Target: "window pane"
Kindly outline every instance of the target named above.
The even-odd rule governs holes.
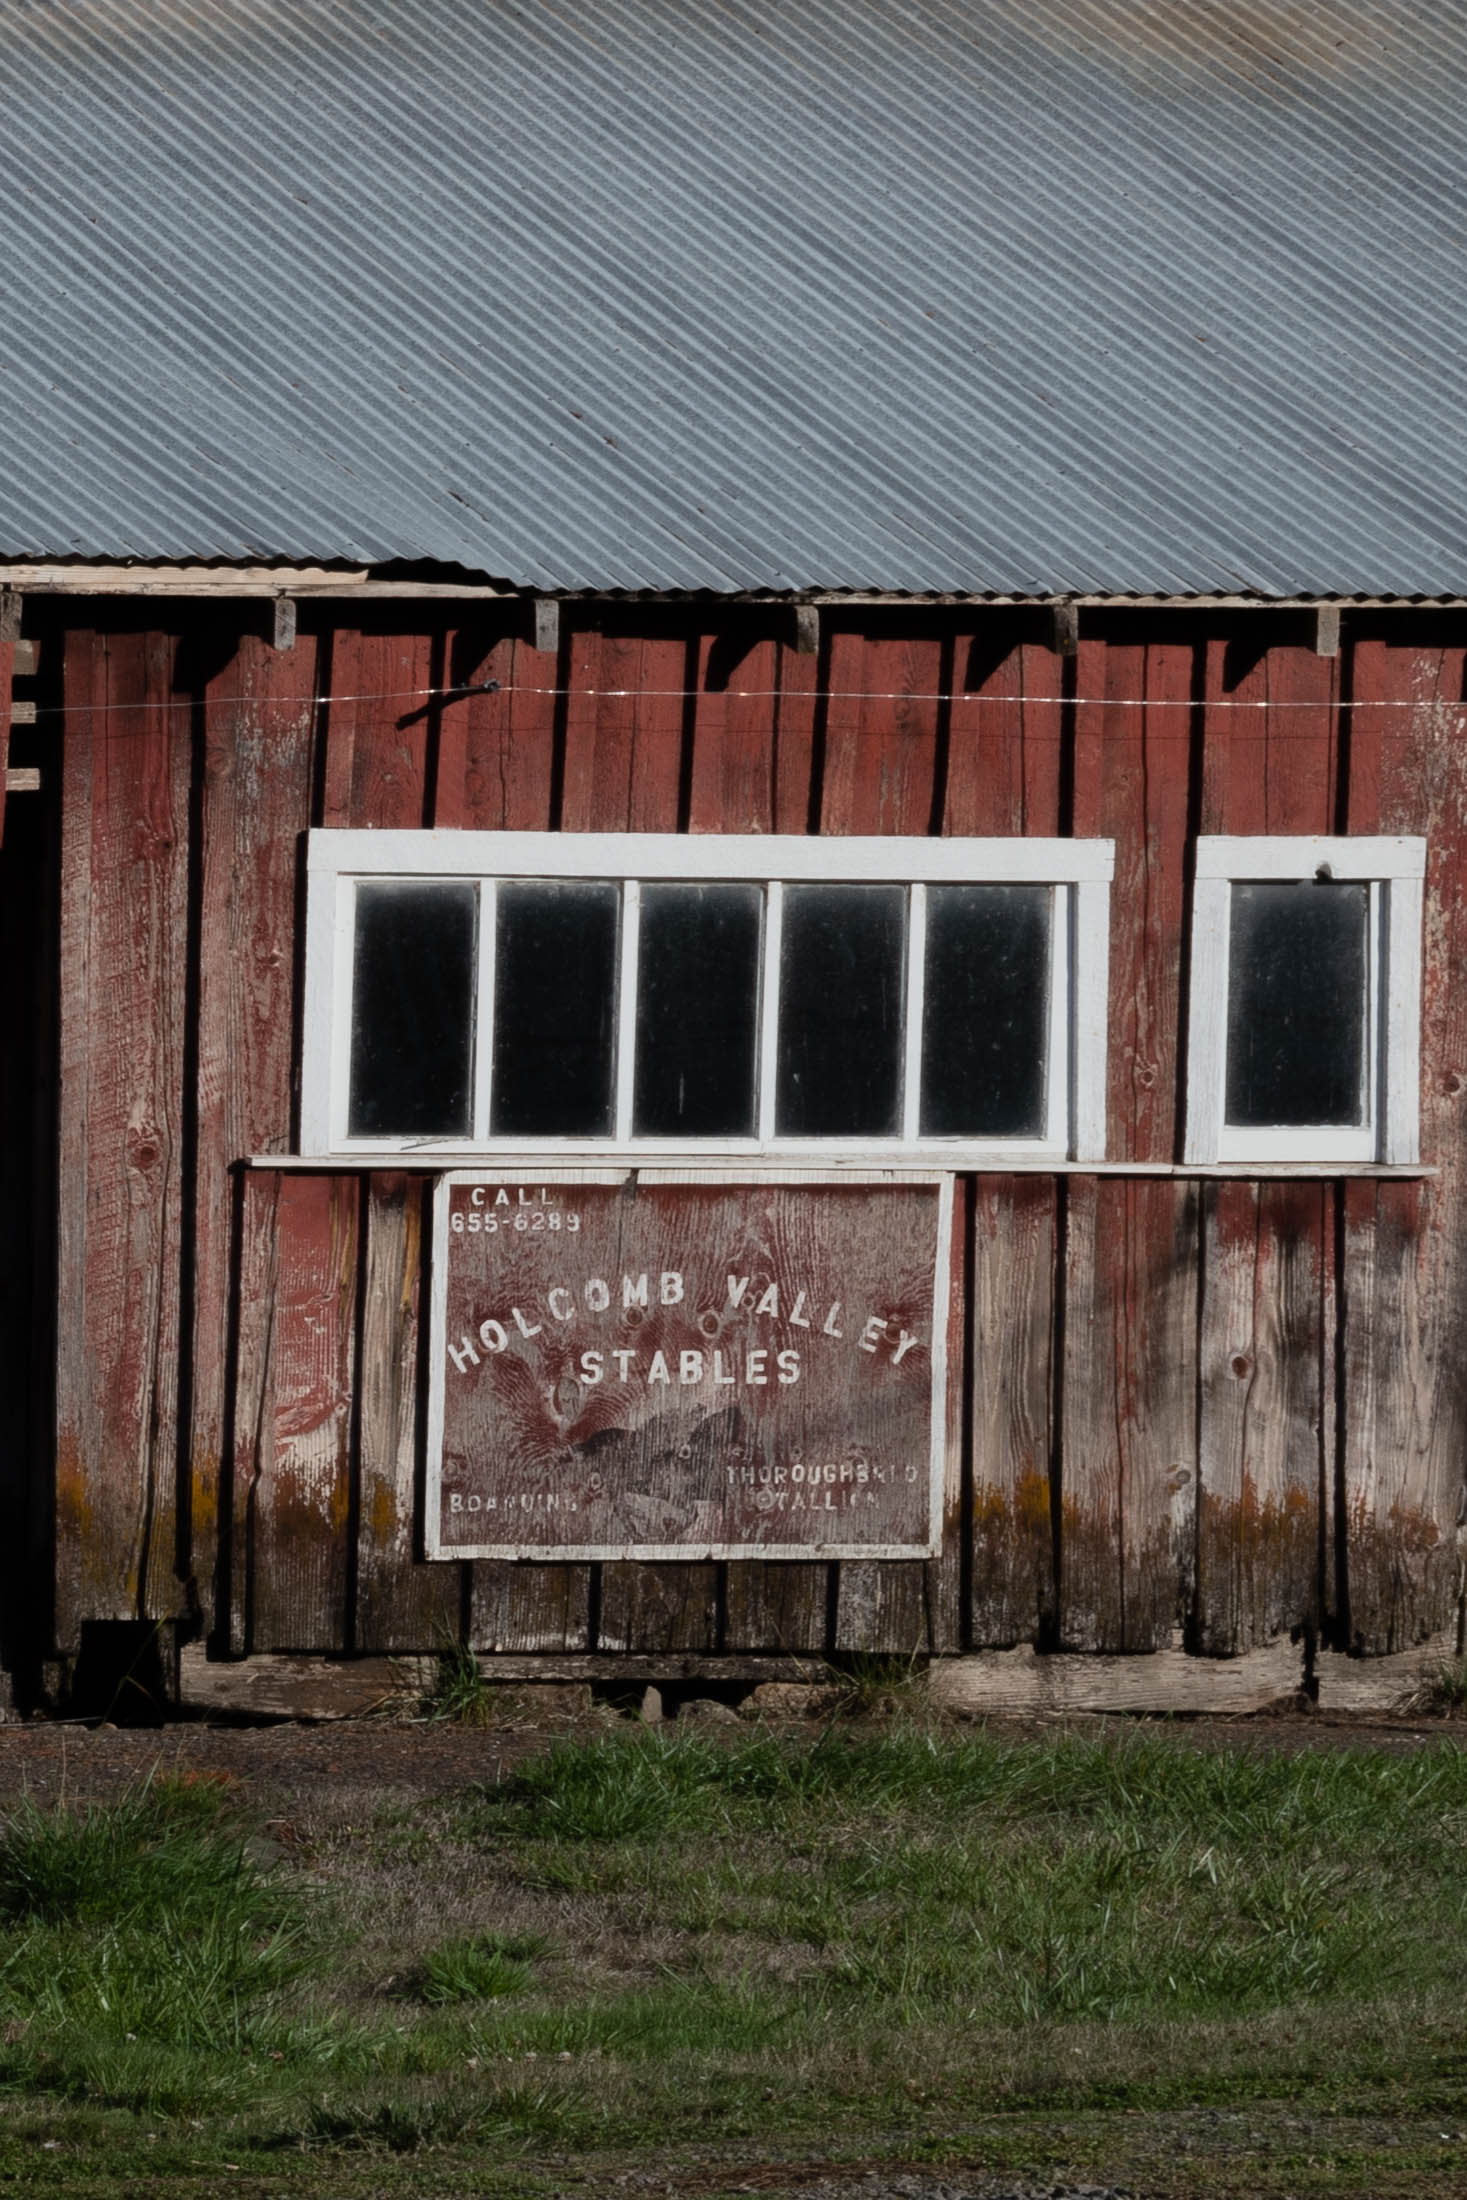
[[[922,1052],[921,1131],[928,1136],[1039,1136],[1044,1127],[1052,890],[1041,885],[935,886],[928,890]]]
[[[465,881],[376,881],[357,884],[348,1127],[349,1136],[421,1137],[470,1135],[472,1124],[473,1001],[477,891]]]
[[[755,1131],[755,1074],[762,892],[753,885],[648,885],[641,892],[634,1127],[638,1135],[745,1136]]]
[[[608,1136],[614,1128],[613,1048],[619,893],[611,883],[504,883],[498,890],[491,1125],[495,1136]]]
[[[777,1132],[788,1136],[893,1135],[900,1129],[903,984],[905,941],[905,890],[887,886],[797,886],[785,890],[781,955],[776,1114]]]
[[[1237,882],[1231,893],[1226,1121],[1236,1126],[1359,1125],[1363,1118],[1368,887],[1365,883],[1323,881],[1303,883]]]

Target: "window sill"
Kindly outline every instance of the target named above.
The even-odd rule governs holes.
[[[651,1171],[741,1177],[763,1173],[806,1173],[824,1178],[855,1170],[866,1176],[948,1173],[1239,1181],[1375,1179],[1409,1181],[1435,1179],[1441,1171],[1432,1165],[1338,1161],[1226,1162],[1199,1164],[1072,1160],[1055,1156],[1013,1156],[900,1149],[887,1160],[874,1150],[862,1155],[762,1154],[680,1155],[676,1152],[594,1154],[555,1152],[494,1154],[475,1149],[445,1147],[316,1156],[256,1154],[243,1158],[248,1169],[311,1174],[392,1172],[428,1175],[467,1170],[525,1179],[540,1171],[593,1170],[622,1175]]]

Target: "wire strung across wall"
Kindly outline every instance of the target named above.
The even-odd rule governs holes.
[[[273,708],[320,708],[359,703],[458,701],[481,695],[526,696],[573,700],[702,700],[834,703],[900,702],[908,704],[1059,707],[1073,709],[1116,709],[1275,712],[1281,710],[1348,711],[1429,709],[1467,715],[1467,700],[1396,698],[1176,696],[1079,696],[971,691],[855,690],[820,688],[613,688],[533,685],[493,680],[397,690],[361,691],[294,696],[230,697],[173,696],[168,698],[35,706],[35,719],[95,713],[107,717],[122,711],[163,711],[231,707],[259,702]]]

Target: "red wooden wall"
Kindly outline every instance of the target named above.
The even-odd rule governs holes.
[[[1450,1625],[1460,1592],[1467,1312],[1461,1145],[1467,1082],[1467,733],[1463,645],[1431,614],[1358,624],[1334,660],[1289,615],[1111,614],[1061,660],[1036,616],[924,609],[829,616],[818,656],[797,654],[780,613],[606,607],[568,610],[558,654],[537,654],[519,609],[425,617],[416,605],[341,625],[321,606],[277,655],[248,607],[173,612],[168,630],[99,609],[45,645],[64,657],[57,1302],[57,1640],[72,1649],[88,1620],[181,1618],[225,1650],[425,1650],[460,1631],[479,1650],[948,1650],[1017,1643],[1145,1653],[1182,1635],[1198,1654],[1236,1654],[1290,1630],[1381,1653]],[[290,1152],[301,977],[302,834],[309,825],[1113,836],[1110,1159],[1168,1163],[1178,1157],[1190,838],[1200,832],[1412,831],[1430,838],[1423,1092],[1424,1181],[1267,1181],[986,1173],[959,1182],[951,1462],[945,1554],[932,1564],[424,1565],[415,1556],[422,1421],[419,1357],[426,1177],[242,1170],[243,1156]],[[500,691],[445,698],[425,691],[494,679]]]

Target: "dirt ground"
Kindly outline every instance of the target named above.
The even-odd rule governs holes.
[[[477,1782],[493,1781],[558,1738],[604,1732],[617,1715],[604,1709],[582,1718],[541,1717],[531,1702],[506,1721],[485,1727],[382,1717],[309,1724],[285,1721],[259,1724],[189,1722],[128,1728],[39,1720],[0,1728],[0,1805],[27,1793],[36,1802],[102,1800],[152,1771],[222,1774],[240,1783],[241,1799],[255,1808],[349,1822],[364,1804],[441,1795]],[[1298,1712],[1224,1720],[1146,1721],[1149,1732],[1164,1732],[1180,1747],[1296,1751],[1364,1747],[1405,1753],[1442,1740],[1454,1728],[1438,1718],[1348,1716]],[[1137,1722],[1072,1715],[1063,1723],[1070,1732],[1117,1730]],[[992,1730],[1014,1736],[1054,1731],[1054,1725],[991,1721]],[[806,1719],[788,1722],[785,1731],[819,1734],[819,1723]]]

